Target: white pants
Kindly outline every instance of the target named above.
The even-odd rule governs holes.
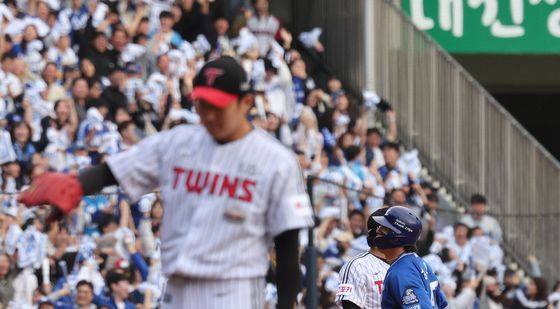
[[[162,309],[189,309],[193,308],[200,309],[222,309],[226,308],[255,309],[261,309],[264,307],[265,289],[265,282],[264,278],[239,279],[227,280],[214,280],[192,279],[173,277],[168,280],[166,289],[163,298]]]

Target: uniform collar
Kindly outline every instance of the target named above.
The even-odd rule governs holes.
[[[412,252],[404,252],[406,253],[402,253],[393,263],[390,264],[392,265],[396,264],[399,260],[406,256],[411,255],[416,255],[416,253]]]

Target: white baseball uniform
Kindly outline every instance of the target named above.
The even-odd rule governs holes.
[[[355,304],[361,308],[381,308],[381,298],[383,287],[383,282],[390,265],[384,261],[373,255],[369,252],[365,252],[349,260],[341,269],[339,275],[339,285],[336,297],[336,302],[342,307],[342,301],[349,301]]]
[[[244,289],[260,289],[247,295],[264,293],[264,277],[268,268],[267,251],[274,237],[288,230],[306,228],[313,224],[311,205],[305,191],[301,170],[293,153],[263,131],[255,129],[239,140],[223,144],[217,143],[201,125],[182,125],[150,137],[127,151],[113,156],[107,161],[110,169],[131,200],[136,201],[143,195],[159,186],[164,210],[161,227],[163,273],[170,278],[167,289],[172,293],[164,297],[164,305],[178,309],[175,299],[182,296],[173,294],[192,295],[194,290],[200,303],[184,303],[182,308],[224,308],[212,306],[215,297],[230,299],[229,308],[253,308],[254,299],[246,299],[246,303],[238,304],[241,298],[238,293],[218,294],[206,287],[213,282],[220,281],[231,288],[237,286],[238,292]],[[258,284],[253,283],[254,278],[263,282]]]
[[[267,53],[275,39],[275,37],[280,29],[280,21],[275,17],[271,15],[261,18],[254,16],[247,21],[247,28],[254,34],[257,39],[259,47],[260,53],[263,57]]]

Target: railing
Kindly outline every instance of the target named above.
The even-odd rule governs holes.
[[[421,31],[417,30],[405,15],[388,0],[341,1],[331,0],[294,1],[294,9],[304,6],[306,16],[304,20],[296,18],[295,22],[300,31],[314,24],[323,27],[325,35],[323,39],[328,54],[327,63],[348,82],[361,87],[373,88],[395,106],[401,139],[406,146],[418,148],[428,169],[463,203],[475,192],[487,195],[491,213],[500,221],[504,234],[504,248],[518,261],[523,262],[529,253],[536,255],[542,262],[542,270],[549,281],[560,278],[560,242],[559,238],[560,164],[475,80],[450,56]],[[356,31],[356,25],[361,25],[361,29]],[[347,64],[354,61],[356,65]]]
[[[321,27],[323,30],[320,40],[325,46],[327,50],[324,56],[327,64],[336,70],[336,74],[345,84],[345,88],[361,86],[365,84],[365,47],[363,28],[363,14],[365,7],[365,1],[345,0],[292,0],[292,17],[296,31],[293,33],[299,33],[303,31],[308,31],[314,27]]]

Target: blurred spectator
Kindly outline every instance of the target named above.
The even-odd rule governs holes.
[[[76,285],[76,289],[74,293],[66,286],[60,290],[55,294],[51,294],[49,298],[57,298],[56,305],[56,309],[93,309],[98,308],[94,303],[94,287],[92,283],[86,280],[80,280]],[[66,299],[62,298],[67,296],[67,302],[61,301]]]
[[[233,52],[233,47],[230,40],[228,33],[229,27],[229,21],[225,18],[220,16],[215,19],[214,24],[214,30],[216,34],[216,50],[220,50],[224,53],[228,54]]]
[[[480,227],[484,232],[487,235],[492,239],[498,242],[502,242],[502,231],[500,225],[496,219],[491,216],[487,214],[487,203],[486,198],[482,195],[478,194],[474,194],[471,198],[470,205],[470,213],[466,215],[461,218],[461,222],[472,228],[476,226]]]
[[[265,73],[263,81],[263,86],[264,94],[268,103],[268,110],[273,113],[279,116],[282,120],[286,122],[290,120],[294,113],[295,103],[293,96],[292,82],[290,72],[288,66],[281,60],[282,54],[273,53],[269,58],[263,59]]]
[[[109,108],[109,115],[110,119],[114,119],[117,109],[122,108],[127,110],[128,106],[128,101],[124,93],[126,85],[127,78],[123,68],[119,66],[113,68],[109,76],[110,80],[110,85],[103,90],[102,95],[102,99],[108,104]]]
[[[340,136],[342,133],[350,131],[354,126],[359,116],[359,110],[355,103],[345,94],[341,94],[336,98],[335,105],[335,111],[333,115],[334,126],[334,132],[336,136]]]
[[[552,307],[553,309],[557,309],[560,308],[560,281],[557,281],[554,285],[552,292],[549,294],[548,301]]]
[[[428,208],[424,208],[420,218],[421,218],[423,227],[419,238],[417,242],[417,254],[420,256],[424,256],[428,254],[434,240],[436,229],[436,214],[435,209]]]
[[[462,223],[456,223],[454,227],[454,242],[449,243],[447,246],[452,250],[457,257],[459,262],[468,263],[471,256],[471,248],[468,241],[470,237],[469,230],[468,226]]]
[[[329,80],[327,85],[329,94],[331,95],[331,101],[335,102],[337,97],[342,94],[344,93],[343,90],[341,81],[335,77],[331,77]]]
[[[128,33],[122,26],[118,26],[113,30],[112,35],[110,39],[110,47],[109,54],[115,66],[122,66],[124,62],[122,58],[122,55],[125,50],[126,45],[129,41]]]
[[[511,306],[515,298],[515,294],[517,290],[521,287],[521,279],[519,275],[516,271],[510,270],[506,270],[504,276],[504,280],[503,287],[501,290],[499,284],[492,285],[487,287],[487,291],[492,299],[496,300],[498,302],[503,304],[507,307]]]
[[[283,144],[288,147],[292,147],[293,143],[293,138],[290,130],[286,123],[278,116],[274,114],[269,112],[267,115],[267,125],[266,130]]]
[[[473,279],[474,280],[464,281],[457,296],[451,289],[452,285],[444,285],[444,291],[449,302],[449,308],[460,309],[466,309],[475,308],[477,299],[476,290],[478,289],[480,282],[479,280]]]
[[[59,84],[58,84],[60,72],[58,69],[56,64],[52,62],[48,62],[45,66],[43,70],[42,75],[43,80],[46,85],[45,94],[47,100],[53,102],[57,101],[66,97],[66,93],[63,87]]]
[[[31,161],[32,157],[36,150],[31,141],[31,127],[25,122],[17,122],[12,125],[11,134],[12,139],[14,148],[17,158],[17,160],[21,167],[24,174],[29,173],[31,166]]]
[[[137,143],[138,143],[139,139],[137,133],[135,124],[131,121],[129,120],[119,124],[118,130],[122,138],[121,147],[119,147],[123,150],[126,150],[130,148]]]
[[[193,0],[183,0],[179,1],[180,17],[172,28],[178,32],[183,39],[189,42],[195,41],[198,35],[202,34],[209,38],[212,37],[213,32],[209,15],[210,9],[208,0],[197,1]]]
[[[420,186],[421,193],[426,196],[426,202],[424,205],[424,211],[430,214],[430,216],[434,218],[435,222],[435,228],[438,232],[442,231],[444,222],[438,216],[439,200],[437,193],[433,193],[426,195],[425,194],[422,188]]]
[[[304,175],[304,176],[308,177],[309,175],[313,175],[317,174],[317,173],[320,168],[319,157],[314,158],[313,162],[308,158],[304,152],[299,150],[295,150],[296,155],[301,168],[302,168]]]
[[[111,309],[119,309],[123,308],[128,309],[133,309],[137,307],[129,301],[127,299],[129,295],[129,288],[130,284],[125,275],[116,271],[112,271],[107,274],[107,284],[110,291],[110,296],[108,300],[104,300],[105,304]]]
[[[331,212],[323,219],[322,219],[320,224],[317,230],[317,237],[318,243],[317,248],[321,253],[325,251],[331,244],[334,244],[334,236],[338,233],[340,233],[338,226],[340,222],[340,213],[335,211]]]
[[[405,191],[401,189],[394,189],[390,191],[389,198],[389,206],[407,206],[407,202],[406,195]]]
[[[168,46],[172,44],[175,46],[180,46],[182,41],[180,34],[173,30],[173,26],[175,23],[173,14],[169,11],[162,11],[159,16],[160,26],[158,31],[152,35],[151,44],[151,49],[154,54],[158,54],[162,46]]]
[[[531,278],[531,279],[528,285],[525,289],[516,289],[513,295],[513,299],[500,299],[500,303],[506,308],[519,309],[525,309],[534,308],[543,309],[548,308],[548,294],[547,285],[545,280],[541,278]]]
[[[71,96],[74,103],[74,107],[76,111],[77,116],[80,123],[85,120],[86,116],[86,104],[89,93],[89,89],[86,78],[79,78],[73,79],[71,86]]]
[[[93,288],[93,284],[87,281],[83,280],[76,284],[76,302],[75,300],[76,306],[80,309],[91,309],[97,307],[93,303],[94,292]]]
[[[365,144],[366,148],[366,165],[370,166],[373,162],[377,168],[385,165],[383,153],[380,147],[382,142],[382,136],[380,131],[376,128],[371,128],[367,130],[367,135]]]
[[[285,48],[287,48],[291,45],[292,39],[292,35],[282,27],[279,20],[269,12],[269,0],[252,0],[255,13],[247,22],[247,26],[251,32],[253,32],[257,38],[261,56],[267,55],[266,54],[275,40],[282,40]]]
[[[71,45],[71,40],[69,34],[65,33],[66,34],[58,34],[58,37],[56,39],[56,45],[50,48],[47,53],[47,60],[51,62],[55,63],[60,71],[66,66],[76,66],[78,63],[78,58],[74,51],[72,50]]]
[[[45,151],[49,159],[49,165],[53,170],[62,171],[67,170],[66,161],[66,150],[72,143],[78,127],[78,120],[74,105],[67,99],[57,100],[54,106],[54,117],[47,116],[41,120],[42,134],[40,142],[44,147]]]
[[[392,142],[387,142],[383,147],[383,153],[384,157],[385,165],[379,167],[379,173],[383,180],[385,188],[388,192],[394,189],[399,189],[404,187],[408,185],[408,180],[406,175],[404,175],[397,165],[397,162],[400,156],[400,152],[399,145]]]
[[[345,160],[346,164],[343,164],[342,170],[347,178],[348,183],[350,187],[359,191],[352,191],[348,193],[349,200],[353,208],[363,210],[368,214],[369,214],[382,206],[382,197],[384,196],[385,192],[383,188],[381,178],[376,170],[368,169],[363,163],[365,160],[365,151],[360,147],[352,145],[346,149],[346,156]]]
[[[305,104],[305,98],[308,92],[315,88],[315,83],[313,79],[308,77],[305,63],[302,59],[298,59],[293,61],[290,65],[291,72],[292,76],[293,87],[295,98],[296,103],[301,104]],[[296,105],[296,112],[298,107]],[[267,1],[263,0],[261,1]]]
[[[101,79],[98,76],[97,70],[95,65],[93,63],[89,58],[82,58],[80,64],[80,69],[82,76],[87,82],[89,87],[92,88],[95,83]]]
[[[304,107],[301,112],[299,123],[294,133],[294,147],[304,153],[307,159],[311,160],[320,157],[322,146],[323,148],[323,138],[319,130],[316,117],[312,110],[308,107]]]
[[[13,193],[19,191],[23,187],[22,172],[21,168],[17,161],[11,161],[1,165],[1,173],[2,171],[1,177],[0,188],[2,192]]]
[[[339,267],[352,258],[349,254],[351,243],[354,238],[350,232],[338,232],[334,237],[335,242],[328,247],[323,254],[327,262]]]
[[[91,42],[91,46],[86,54],[89,59],[92,63],[95,70],[95,77],[99,78],[108,76],[110,70],[116,66],[116,59],[112,57],[111,53],[108,49],[108,42],[107,35],[102,32],[95,32],[92,37]]]
[[[56,308],[54,304],[52,302],[48,301],[44,301],[40,303],[37,308],[40,309],[54,309]]]
[[[354,210],[350,212],[349,217],[350,230],[352,233],[354,238],[357,238],[366,234],[366,222],[364,214],[360,211],[358,210]]]
[[[1,253],[0,256],[0,303],[3,307],[7,307],[10,302],[13,298],[14,294],[14,281],[16,274],[16,269],[12,265],[10,261],[10,256],[6,253]]]
[[[336,185],[337,184],[345,183],[346,179],[344,174],[339,167],[332,164],[331,163],[326,152],[322,152],[320,160],[320,168],[317,175],[319,179],[318,181],[314,183],[313,197],[315,211],[319,218],[324,219],[331,213],[340,213],[342,217],[347,216],[348,212],[346,193],[341,187]]]

